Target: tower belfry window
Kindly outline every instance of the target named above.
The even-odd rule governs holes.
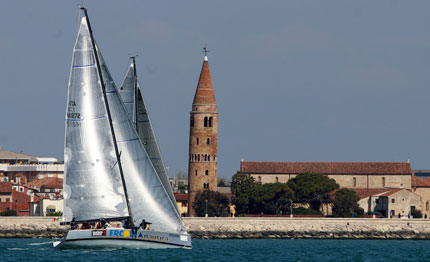
[[[207,138],[207,141],[206,141],[209,146],[210,143],[210,138]]]
[[[209,171],[207,170],[205,170],[205,175],[209,175]]]
[[[209,127],[212,127],[213,119],[211,116],[209,119]]]
[[[199,142],[199,138],[196,138],[196,143],[198,146]]]
[[[209,122],[208,117],[205,117],[204,120],[204,127],[208,127],[209,126]]]
[[[192,116],[190,120],[190,127],[194,127],[194,117]]]

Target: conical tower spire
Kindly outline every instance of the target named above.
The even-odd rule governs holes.
[[[206,48],[205,47],[203,52],[205,53],[205,54],[200,76],[195,94],[193,102],[193,109],[195,107],[194,106],[205,105],[214,105],[215,107],[214,111],[216,111],[216,104],[215,96],[212,84],[211,76],[209,68],[207,53],[208,52]]]

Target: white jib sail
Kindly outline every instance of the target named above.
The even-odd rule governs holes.
[[[185,232],[185,228],[176,207],[176,203],[172,203],[168,191],[170,187],[166,189],[157,174],[148,155],[139,138],[133,123],[130,119],[111,76],[100,52],[99,57],[103,76],[105,83],[109,106],[112,114],[112,120],[119,150],[121,155],[120,160],[122,164],[125,181],[129,199],[130,208],[133,218],[135,224],[139,224],[143,219],[152,223],[151,229],[158,231],[169,232]]]
[[[179,212],[174,195],[169,182],[168,177],[157,142],[143,97],[141,88],[139,82],[137,82],[137,97],[135,97],[134,78],[134,64],[132,62],[126,75],[119,91],[123,102],[129,116],[133,121],[137,129],[137,133],[163,185],[168,193],[171,200],[178,212]],[[134,104],[137,103],[137,106]]]
[[[66,117],[65,148],[64,156],[65,166],[64,195],[64,218],[69,221],[73,218],[79,220],[127,216],[128,214],[124,193],[114,148],[105,106],[88,28],[85,17],[83,17],[80,26],[73,53],[72,66],[68,86],[68,101]]]

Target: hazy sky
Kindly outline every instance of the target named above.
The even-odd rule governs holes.
[[[130,0],[116,1],[88,0],[83,2],[88,9],[95,37],[117,85],[121,83],[128,67],[130,54],[138,54],[137,69],[153,124],[165,162],[171,176],[181,169],[187,171],[189,122],[189,114],[203,59],[202,49],[206,43],[209,50],[209,61],[219,113],[218,176],[229,177],[238,170],[241,158],[250,161],[404,161],[411,159],[413,169],[429,169],[430,133],[429,110],[430,88],[430,1],[303,1],[256,1],[245,0],[189,1],[150,1]],[[0,145],[5,149],[41,156],[63,158],[64,128],[67,88],[72,52],[78,25],[78,1],[17,1],[3,1],[0,11]]]

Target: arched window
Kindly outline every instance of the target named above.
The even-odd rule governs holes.
[[[429,211],[429,202],[426,202],[426,211]]]
[[[195,174],[197,177],[198,172],[199,171],[195,170]]]
[[[198,146],[199,142],[199,138],[196,138],[196,143]]]
[[[210,138],[207,138],[206,143],[209,144],[210,144]]]
[[[211,116],[209,119],[209,127],[212,127],[213,123],[213,119]]]
[[[385,177],[382,177],[382,187],[385,187]]]
[[[212,161],[210,159],[211,157],[212,156],[208,155],[208,161]]]
[[[276,177],[275,178],[276,183],[279,183],[279,179],[280,178]]]
[[[197,158],[198,160],[199,162],[200,160],[200,156],[199,154]]]
[[[207,161],[207,155],[204,155],[204,160]]]
[[[216,161],[216,157],[217,156],[213,155],[213,161]]]
[[[209,171],[207,170],[205,170],[205,175],[209,175]]]
[[[194,127],[194,118],[195,117],[191,116],[190,123],[190,127]]]
[[[208,127],[209,122],[208,121],[208,117],[205,117],[204,120],[204,127]]]
[[[353,177],[353,186],[356,187],[356,177]]]

